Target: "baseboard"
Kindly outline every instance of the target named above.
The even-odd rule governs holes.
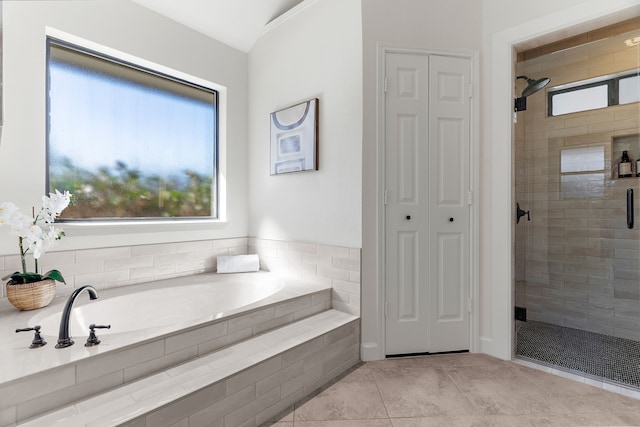
[[[361,360],[366,362],[367,361],[381,360],[384,359],[384,353],[379,349],[378,343],[373,342],[361,343]]]
[[[480,347],[479,352],[482,353],[494,356],[493,341],[491,338],[484,337],[480,337],[479,339]]]

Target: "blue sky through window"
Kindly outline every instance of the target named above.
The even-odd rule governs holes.
[[[95,170],[101,167],[112,167],[119,161],[145,174],[155,174],[163,176],[182,174],[187,167],[198,174],[213,176],[215,119],[212,104],[129,81],[52,59],[49,63],[50,89],[50,130],[49,141],[50,159],[54,162],[64,156],[82,168]]]
[[[217,92],[144,69],[72,46],[49,41],[48,66],[48,189],[70,190],[75,196],[76,203],[65,211],[64,219],[140,218],[145,219],[205,217],[216,217],[217,196],[216,173],[217,135]]]

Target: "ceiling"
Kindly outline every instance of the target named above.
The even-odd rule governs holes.
[[[304,0],[157,0],[131,0],[136,3],[213,38],[244,52],[248,52],[259,37],[266,24]]]

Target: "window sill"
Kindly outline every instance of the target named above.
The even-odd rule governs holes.
[[[193,231],[204,231],[224,229],[230,222],[218,219],[195,219],[193,220],[141,221],[106,221],[84,222],[67,222],[59,223],[59,226],[64,229],[68,236],[88,236],[122,234],[155,233],[182,231],[184,232]]]

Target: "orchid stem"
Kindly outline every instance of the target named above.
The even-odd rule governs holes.
[[[25,257],[25,252],[23,249],[23,238],[21,237],[19,237],[19,246],[21,259],[22,269],[24,274],[28,273],[27,272]]]

